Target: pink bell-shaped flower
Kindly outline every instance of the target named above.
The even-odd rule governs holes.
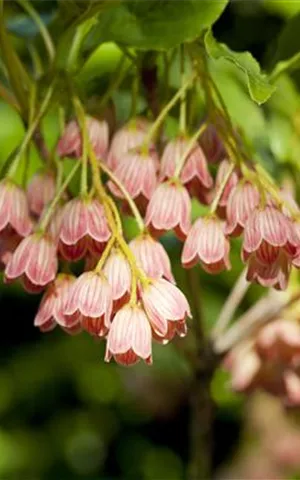
[[[275,248],[263,243],[256,253],[251,255],[248,261],[247,280],[251,282],[255,282],[265,287],[269,288],[273,287],[278,290],[285,290],[287,286],[291,268],[291,260],[284,251],[279,251]]]
[[[114,304],[114,309],[115,311],[128,301],[130,296],[132,276],[130,267],[124,255],[121,251],[117,249],[113,249],[104,266],[103,271],[112,289],[112,296]]]
[[[38,173],[33,176],[27,188],[27,196],[29,208],[32,213],[36,216],[39,217],[43,211],[45,206],[54,198],[55,192],[55,178],[53,174],[48,172]]]
[[[156,170],[156,166],[152,156],[148,153],[143,153],[141,150],[137,149],[136,150],[132,150],[124,154],[121,161],[115,170],[115,175],[124,186],[130,195],[141,209],[144,210],[149,201],[152,196],[157,184]],[[124,198],[123,194],[115,184],[110,180],[108,184],[111,191],[117,198]]]
[[[0,182],[0,232],[10,226],[16,233],[22,237],[25,237],[31,233],[33,225],[29,215],[29,212],[27,200],[25,192],[18,186],[8,180],[4,180]]]
[[[196,142],[195,145],[191,150],[186,159],[179,178],[193,196],[194,195],[202,201],[207,195],[213,184],[213,180],[208,169],[206,158],[200,146]],[[177,164],[189,146],[189,139],[185,137],[178,137],[168,143],[165,148],[162,156],[161,163],[160,178],[162,180],[173,177],[175,173]]]
[[[185,324],[186,317],[191,317],[190,307],[184,294],[173,284],[162,278],[158,279],[151,279],[151,282],[147,285],[141,288],[141,299],[152,327],[157,336],[166,339],[170,332],[169,325],[172,324],[179,325],[179,331],[183,331],[182,324]]]
[[[126,305],[117,312],[112,322],[107,338],[107,342],[105,360],[109,362],[112,357],[119,363],[123,365],[132,365],[143,359],[147,364],[152,364],[152,335],[149,321],[144,311],[140,305],[132,305]]]
[[[76,261],[83,257],[88,251],[96,255],[101,254],[105,245],[111,236],[111,232],[108,226],[104,209],[97,199],[87,199],[75,198],[66,204],[64,208],[62,222],[59,237],[59,251],[64,258],[70,261]]]
[[[147,208],[145,221],[150,230],[156,237],[168,231],[174,229],[175,233],[180,239],[184,239],[188,233],[190,228],[191,202],[188,192],[182,184],[176,180],[171,179],[161,184],[156,188]]]
[[[149,124],[142,119],[133,119],[128,123],[118,130],[114,135],[112,139],[110,148],[109,152],[107,156],[107,164],[110,169],[115,170],[118,166],[123,160],[125,154],[134,149],[141,146],[145,140]],[[151,153],[155,151],[153,144],[150,149]]]
[[[86,127],[90,142],[96,157],[96,158],[100,160],[104,158],[107,152],[109,141],[109,133],[107,121],[102,121],[90,116],[86,116]],[[82,133],[77,121],[73,120],[67,124],[64,132],[57,145],[57,154],[61,157],[71,157],[80,158],[82,154]]]
[[[32,293],[39,293],[49,283],[55,279],[58,264],[55,245],[47,234],[34,233],[22,240],[14,252],[7,265],[5,271],[5,281],[9,283],[19,278],[21,279],[25,289]]]
[[[136,258],[139,266],[146,274],[148,276],[152,278],[164,278],[173,283],[175,282],[171,269],[171,264],[167,253],[161,243],[154,239],[148,234],[141,234],[141,235],[132,240],[129,245]]]
[[[94,271],[82,273],[73,285],[65,311],[65,316],[81,315],[81,319],[82,327],[91,334],[97,336],[105,336],[110,326],[110,322],[112,311],[113,302],[112,293],[112,289],[105,276],[101,273]]]
[[[259,204],[260,196],[257,188],[249,182],[240,182],[231,192],[228,198],[226,212],[227,221],[226,232],[228,235],[237,236],[241,234],[250,215]]]
[[[224,233],[224,227],[223,222],[216,217],[212,216],[209,216],[205,218],[200,218],[195,222],[190,231],[185,242],[182,254],[182,263],[187,268],[194,266],[199,261],[206,272],[216,274],[225,269],[229,269],[231,268],[229,256],[230,248],[230,244]]]
[[[214,124],[209,124],[202,134],[200,138],[200,143],[205,153],[207,160],[211,163],[215,163],[221,160],[223,160],[226,155],[226,151],[224,147],[223,143],[218,133],[216,128]]]
[[[242,257],[243,261],[248,261],[248,269],[247,278],[266,286],[273,286],[278,289],[283,289],[287,286],[292,260],[299,252],[299,236],[294,224],[291,219],[285,216],[282,212],[272,205],[268,205],[264,208],[256,208],[249,217],[245,224]]]
[[[60,273],[52,283],[48,286],[46,291],[44,294],[34,321],[34,325],[39,328],[42,332],[46,332],[52,330],[58,325],[62,327],[67,332],[71,334],[77,333],[81,330],[80,315],[76,313],[72,316],[66,316],[65,311],[68,303],[72,288],[76,279],[73,275]]]

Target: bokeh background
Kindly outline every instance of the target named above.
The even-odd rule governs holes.
[[[189,452],[189,392],[191,377],[188,365],[180,351],[180,343],[154,348],[154,366],[148,367],[141,365],[128,369],[104,362],[104,345],[83,334],[71,338],[59,330],[44,335],[32,326],[40,297],[26,295],[17,287],[0,286],[1,325],[0,348],[0,480],[21,479],[103,479],[180,480],[185,478]],[[216,407],[213,454],[214,478],[227,479],[300,479],[300,425],[297,412],[284,412],[277,401],[261,393],[249,398],[231,393],[227,373],[219,368],[212,382],[212,394]],[[246,136],[260,152],[268,167],[276,171],[275,156],[281,160],[283,169],[292,170],[299,147],[297,143],[292,153],[290,148],[291,122],[288,111],[276,107],[275,103],[286,100],[285,95],[294,90],[290,84],[282,89],[273,106],[261,109],[251,101],[247,92],[231,71],[221,67],[216,73],[219,86],[235,122],[241,124]],[[232,1],[214,28],[215,35],[233,49],[248,50],[267,68],[271,61],[275,43],[288,18],[300,12],[300,1]],[[207,329],[212,325],[241,267],[237,245],[232,257],[233,271],[217,277],[211,277],[197,269],[200,280],[199,301],[203,310]],[[105,44],[86,62],[80,77],[92,93],[101,94],[120,53],[114,44]],[[12,109],[0,101],[0,161],[4,161],[18,144],[24,134],[21,121]],[[36,33],[33,26],[23,13],[12,5],[8,23],[18,49],[25,54],[26,43],[33,40]],[[165,237],[164,243],[172,259],[177,282],[185,289],[187,278],[179,263],[181,246],[173,237]],[[131,93],[121,86],[113,98],[119,123],[127,119]],[[43,128],[48,144],[54,146],[58,135],[57,119],[54,112],[45,119]],[[35,2],[46,23],[55,12],[56,2]],[[241,307],[240,312],[251,305],[262,293],[260,288],[252,286]],[[35,169],[40,159],[33,149],[31,155],[31,168]],[[129,236],[133,234],[133,223],[127,220],[126,227]],[[299,107],[299,98],[295,92],[294,114]],[[179,74],[174,72],[171,82],[175,88]]]

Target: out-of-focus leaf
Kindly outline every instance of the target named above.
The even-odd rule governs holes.
[[[276,94],[271,97],[268,103],[268,109],[275,111],[290,118],[300,109],[300,97],[295,84],[291,78],[287,75],[281,75],[276,84],[277,87]]]
[[[300,3],[296,1],[278,0],[263,0],[263,4],[266,9],[271,12],[279,14],[284,17],[288,18],[293,16],[300,12]]]
[[[26,38],[31,38],[38,34],[39,34],[39,30],[36,24],[28,15],[24,14],[20,14],[9,18],[6,22],[7,29],[12,33],[18,36]],[[41,19],[46,25],[50,23],[54,17],[53,13],[48,12],[43,14],[39,14]]]
[[[98,78],[108,73],[113,73],[116,69],[120,60],[120,59],[123,54],[116,44],[112,42],[108,42],[99,46],[89,57],[86,61],[79,73],[77,79],[79,83],[85,85],[91,82],[95,77]]]
[[[289,70],[294,70],[299,69],[300,65],[300,41],[299,37],[300,21],[300,13],[294,17],[290,19],[280,35],[278,40],[276,52],[274,56],[273,70],[272,77],[278,76],[282,71]]]
[[[242,400],[241,396],[231,390],[230,385],[230,377],[229,373],[222,368],[218,368],[215,373],[211,385],[211,392],[213,399],[218,406],[224,407],[229,408],[227,407],[232,407],[236,408],[237,406],[241,405]]]
[[[197,0],[126,0],[110,9],[105,10],[99,17],[98,23],[91,33],[95,45],[105,41],[115,41],[124,45],[133,46],[140,49],[152,49],[161,50],[175,47],[181,43],[192,41],[215,22],[224,10],[228,0],[201,1]]]
[[[266,75],[262,73],[259,64],[249,52],[234,52],[226,45],[217,41],[214,37],[211,31],[208,31],[205,36],[205,44],[206,50],[210,58],[214,60],[218,60],[222,59],[233,64],[244,73],[245,84],[247,85],[251,97],[256,103],[261,104],[267,101],[275,91],[276,87],[270,83]]]
[[[86,21],[94,17],[101,12],[106,8],[111,8],[116,6],[121,0],[114,0],[113,2],[110,0],[87,0],[83,2],[80,0],[59,0],[59,15],[63,20],[65,27],[68,31],[75,31],[78,26],[83,24]]]

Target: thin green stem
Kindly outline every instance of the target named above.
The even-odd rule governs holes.
[[[47,227],[53,213],[62,196],[72,179],[79,168],[80,164],[81,163],[77,162],[69,173],[62,184],[61,185],[55,196],[46,211],[38,227],[40,231],[41,230],[44,231]]]
[[[207,123],[205,122],[204,122],[191,138],[186,148],[178,162],[175,171],[174,176],[178,178],[179,177],[186,160],[195,145],[195,143],[199,137],[200,137],[207,127]]]
[[[22,7],[29,15],[33,20],[37,26],[40,32],[44,42],[50,61],[52,62],[55,56],[55,48],[51,37],[45,25],[41,19],[39,15],[33,7],[31,3],[26,0],[17,0],[18,2]]]
[[[81,185],[81,195],[86,195],[88,190],[88,151],[89,137],[86,124],[86,116],[82,110],[80,102],[78,98],[73,99],[74,108],[76,112],[77,119],[80,126],[82,139],[82,154]]]
[[[117,90],[120,85],[122,82],[127,72],[131,67],[131,65],[127,65],[126,67],[125,63],[126,57],[123,55],[120,59],[120,60],[114,73],[112,76],[110,84],[107,90],[104,94],[100,101],[99,108],[101,108],[105,106],[108,101],[111,97],[115,90]]]
[[[134,76],[132,82],[132,92],[131,90],[132,99],[130,117],[132,118],[136,117],[137,111],[138,96],[139,88],[139,81],[138,70],[136,67],[134,74]]]
[[[37,86],[36,82],[33,82],[31,87],[29,105],[29,112],[28,125],[31,125],[34,119],[35,112],[36,106],[37,90]],[[29,144],[25,152],[25,159],[24,166],[22,183],[25,188],[27,182],[28,170],[30,159],[30,144]]]
[[[210,213],[211,215],[214,214],[217,208],[224,191],[228,181],[236,165],[232,162],[229,166],[228,170],[222,182],[219,187],[218,191],[216,193],[213,203],[211,204]]]
[[[144,143],[145,148],[148,149],[150,144],[154,138],[162,123],[169,112],[181,97],[184,92],[189,88],[193,80],[193,77],[188,78],[185,83],[177,92],[162,110],[155,121],[152,125],[148,132],[147,136]]]
[[[233,318],[235,312],[245,295],[251,284],[246,280],[246,273],[247,269],[244,269],[238,278],[226,300],[223,306],[219,316],[211,332],[211,338],[214,339],[219,338],[226,329],[230,323]]]
[[[33,43],[29,44],[28,48],[32,62],[32,66],[34,73],[34,78],[37,79],[41,77],[43,73],[43,67],[41,59],[37,49]]]
[[[179,128],[181,134],[185,134],[186,132],[186,91],[184,91],[181,96],[180,105],[180,124]],[[185,72],[185,62],[184,49],[184,45],[180,45],[180,69],[181,81],[181,85],[185,84],[186,77]]]
[[[46,94],[43,102],[34,120],[29,127],[24,138],[15,158],[12,162],[8,172],[8,176],[12,177],[15,173],[20,161],[29,144],[30,143],[35,132],[38,127],[41,120],[45,114],[49,106],[54,90],[54,81],[49,88]]]
[[[101,170],[106,173],[119,189],[121,191],[130,207],[140,230],[143,231],[145,230],[145,225],[142,217],[134,201],[122,183],[108,167],[102,162],[101,165]]]
[[[20,107],[16,99],[12,93],[2,84],[0,82],[0,97],[8,104],[12,107],[18,112],[20,112]]]
[[[105,248],[96,266],[95,270],[96,272],[100,272],[105,264],[106,261],[115,243],[116,239],[114,235],[112,235]]]

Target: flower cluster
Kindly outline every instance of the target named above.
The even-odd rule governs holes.
[[[107,339],[106,360],[113,356],[119,363],[132,364],[141,358],[150,364],[152,360],[152,339],[164,344],[171,340],[176,333],[181,336],[186,335],[186,319],[190,314],[188,302],[175,283],[167,253],[158,238],[166,232],[173,231],[183,243],[182,260],[183,267],[189,268],[199,262],[207,273],[215,274],[230,269],[230,240],[243,234],[242,259],[248,266],[247,278],[262,285],[282,289],[286,287],[291,266],[300,267],[300,224],[295,213],[298,207],[285,201],[283,196],[270,194],[253,166],[244,167],[228,160],[225,149],[213,125],[202,125],[199,131],[200,139],[181,133],[160,148],[154,143],[151,133],[153,125],[143,118],[135,118],[115,132],[110,142],[108,124],[89,116],[79,117],[69,122],[57,145],[56,154],[62,160],[66,157],[75,158],[75,167],[81,166],[81,191],[75,196],[65,190],[55,168],[48,168],[35,174],[24,191],[9,177],[0,182],[0,252],[5,282],[9,283],[19,278],[27,292],[37,293],[45,291],[34,323],[44,332],[58,325],[70,334],[84,330],[95,336]],[[140,227],[140,234],[128,244],[123,237],[119,205],[127,212],[133,211]],[[207,214],[191,222],[192,198],[207,207]],[[72,263],[81,261],[82,272],[77,279],[72,272]],[[215,180],[209,167],[210,163],[219,163]],[[108,178],[105,184],[102,171]]]

